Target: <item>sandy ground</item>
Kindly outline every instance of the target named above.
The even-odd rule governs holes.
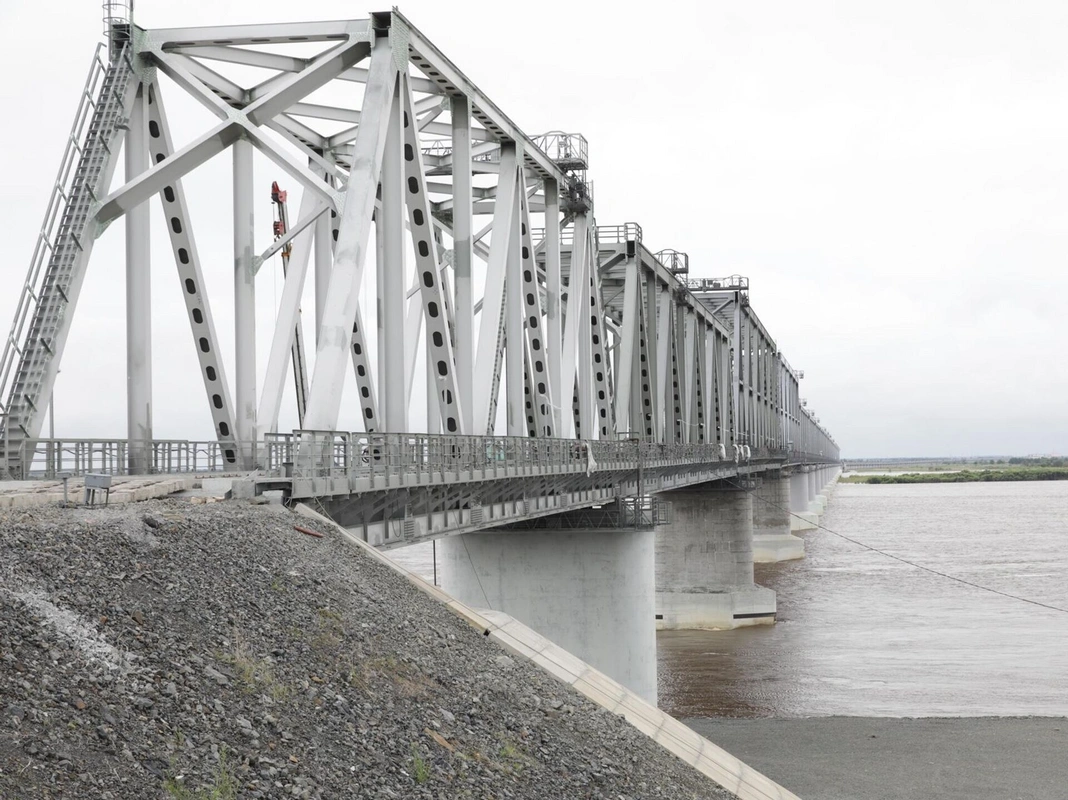
[[[914,719],[831,717],[802,719],[693,719],[684,721],[695,730],[806,800],[914,800],[929,798],[944,800],[1068,800],[1068,718],[934,718]]]

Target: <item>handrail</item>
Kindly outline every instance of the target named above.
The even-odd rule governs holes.
[[[829,459],[792,448],[748,446],[737,453],[728,448],[724,459],[716,443],[664,444],[634,440],[588,440],[494,436],[465,436],[441,434],[376,434],[306,430],[289,433],[266,434],[259,448],[263,473],[275,477],[342,477],[361,476],[391,478],[401,474],[482,471],[504,478],[550,470],[591,473],[616,470],[651,469],[700,464],[743,465],[755,462],[830,463]],[[149,474],[181,474],[234,472],[224,453],[236,445],[232,442],[168,439],[138,440],[94,438],[40,438],[23,440],[20,460],[23,478],[53,478],[62,472],[77,475],[94,472],[118,475],[128,474],[130,452],[151,452]]]
[[[14,318],[0,361],[0,413],[5,411],[15,374],[13,369],[22,353],[19,346],[26,326],[44,293],[43,279],[47,273],[44,268],[48,261],[48,254],[54,249],[58,225],[62,219],[61,210],[67,206],[66,198],[73,190],[74,169],[82,154],[81,145],[86,128],[96,108],[96,100],[108,68],[102,56],[107,46],[101,43],[96,48],[56,179]]]
[[[399,434],[300,430],[266,435],[262,463],[266,473],[280,477],[389,477],[407,473],[428,473],[488,471],[501,477],[513,477],[527,470],[559,470],[588,473],[605,471],[707,464],[736,465],[767,461],[828,460],[821,457],[779,448],[749,446],[722,457],[719,444],[664,444],[634,440],[587,440],[494,436],[465,436],[441,434]]]
[[[233,443],[221,443],[217,441],[195,441],[176,439],[157,439],[142,441],[123,439],[81,438],[65,439],[55,438],[41,438],[22,441],[21,461],[23,478],[53,478],[62,473],[80,475],[90,472],[117,475],[129,474],[129,457],[131,452],[142,453],[147,449],[151,454],[148,474],[179,474],[233,472],[232,467],[225,457],[224,449],[233,447]]]

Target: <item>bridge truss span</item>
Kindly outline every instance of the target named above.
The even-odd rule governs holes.
[[[647,248],[639,224],[599,225],[595,217],[587,141],[578,133],[526,134],[408,19],[395,10],[355,20],[148,30],[121,14],[107,21],[109,48],[96,56],[0,367],[0,477],[23,477],[69,470],[64,442],[40,436],[82,284],[93,279],[92,244],[114,222],[126,228],[127,437],[107,443],[108,471],[151,472],[197,463],[202,447],[153,437],[152,383],[152,309],[148,281],[150,204],[162,210],[177,277],[169,297],[184,309],[203,393],[201,423],[190,439],[208,439],[210,469],[263,471],[270,480],[290,480],[294,494],[347,487],[354,495],[449,483],[494,486],[500,502],[519,502],[499,486],[506,477],[545,480],[546,495],[612,490],[615,497],[639,463],[658,481],[750,463],[835,462],[838,446],[800,399],[799,378],[750,307],[747,279],[701,279],[685,251]],[[225,152],[232,158],[233,241],[232,308],[209,295],[208,265],[230,260],[201,256],[189,211],[202,201],[182,187],[183,178]],[[299,210],[283,231],[266,240],[268,218],[257,221],[253,160],[269,165],[300,191]],[[188,141],[175,141],[165,96],[191,97],[211,121]],[[280,296],[269,320],[257,315],[257,275],[282,250],[287,260]],[[282,413],[288,383],[301,396],[302,431]],[[234,352],[223,353],[217,327],[223,320],[234,325]],[[296,330],[304,323],[308,354],[292,368]],[[94,464],[92,441],[75,445],[77,464]],[[123,152],[124,181],[110,189]],[[485,461],[497,446],[506,456]]]

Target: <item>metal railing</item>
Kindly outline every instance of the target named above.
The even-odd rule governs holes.
[[[133,0],[104,0],[102,4],[103,16],[103,35],[111,44],[111,53],[114,58],[130,40],[133,11]]]
[[[588,161],[588,145],[586,139],[580,134],[571,134],[556,131],[531,137],[533,141],[549,158],[558,163],[562,169],[573,171],[587,170]],[[452,139],[438,139],[422,145],[420,149],[424,156],[437,157],[447,157],[453,155]],[[471,156],[473,162],[499,163],[501,153],[499,144]]]
[[[623,244],[629,241],[641,242],[642,228],[636,223],[626,223],[622,225],[606,226],[597,226],[596,230],[597,240],[600,245],[609,244]],[[560,240],[562,245],[572,245],[574,240],[574,231],[573,227],[562,228]],[[544,240],[545,228],[531,228],[531,234],[536,244]]]
[[[423,145],[420,149],[424,156],[437,157],[450,157],[454,151],[451,139],[439,139]],[[500,147],[498,143],[491,149],[481,152],[475,153],[472,157],[473,162],[495,163],[500,161]]]
[[[732,275],[724,278],[712,278],[686,279],[685,284],[693,292],[704,291],[747,290],[749,287],[748,278],[740,275]]]
[[[47,293],[44,285],[47,265],[59,236],[59,226],[70,196],[75,190],[73,183],[76,169],[81,158],[85,133],[96,109],[97,99],[107,71],[107,63],[104,57],[106,46],[100,43],[95,51],[56,178],[7,340],[0,358],[0,413],[4,412],[16,376],[14,368],[23,354],[22,344],[27,333],[26,328],[38,305]],[[5,420],[4,429],[9,427]]]
[[[563,170],[588,170],[588,142],[582,134],[557,131],[553,131],[537,135],[531,137],[537,146]]]
[[[573,439],[422,434],[377,434],[299,430],[287,434],[269,434],[256,447],[256,460],[265,473],[274,477],[397,477],[401,475],[476,472],[488,479],[557,472],[585,473],[665,468],[701,464],[738,465],[769,460],[828,461],[819,454],[808,454],[790,447],[744,445],[737,451],[727,446],[724,459],[718,444],[664,444],[634,440],[577,440]],[[146,442],[123,439],[81,438],[41,438],[22,441],[19,477],[51,479],[62,473],[81,475],[89,472],[116,475],[129,475],[130,454],[148,451],[150,455],[147,474],[185,474],[235,472],[225,452],[244,449],[242,445],[230,442],[159,439]]]
[[[642,239],[642,230],[641,225],[631,222],[620,225],[599,225],[596,229],[597,240],[600,245],[609,244],[624,244],[630,241],[640,243]]]
[[[660,262],[674,274],[679,275],[689,273],[689,265],[688,254],[671,249],[665,249],[656,253],[655,256]]]
[[[718,444],[663,444],[651,442],[512,437],[491,437],[430,434],[379,434],[302,430],[284,434],[268,434],[264,444],[263,465],[266,472],[277,477],[366,477],[482,471],[488,477],[509,477],[527,472],[566,471],[591,473],[605,471],[707,464],[729,464],[788,458],[792,455],[782,450],[750,446],[748,452],[737,454],[729,448],[726,459],[721,456]]]
[[[236,446],[231,443],[222,444],[217,441],[153,440],[147,442],[131,441],[124,439],[46,439],[24,440],[21,457],[21,474],[24,479],[42,478],[51,479],[62,473],[77,475],[96,473],[115,475],[129,475],[130,452],[143,453],[147,444],[150,455],[149,474],[184,474],[233,471],[233,467],[225,458],[224,450],[231,450]]]

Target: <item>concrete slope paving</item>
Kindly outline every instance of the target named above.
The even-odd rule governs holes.
[[[231,502],[198,506],[180,500],[157,500],[106,509],[45,507],[0,513],[0,798],[264,798],[728,798],[732,796],[626,723],[525,661],[512,656],[383,564],[325,530],[322,539],[293,529],[310,523],[278,507]]]
[[[830,800],[914,800],[927,797],[942,800],[1065,800],[1068,796],[1068,719],[1051,717],[1011,718],[975,717],[951,718],[904,718],[827,717],[796,719],[696,719],[686,721],[695,731],[708,736],[772,778],[785,781],[803,797]]]

